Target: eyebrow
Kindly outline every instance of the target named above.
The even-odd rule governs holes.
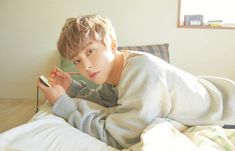
[[[82,50],[85,50],[93,44],[95,42],[89,42],[85,48]]]
[[[85,51],[95,42],[90,42],[92,41],[88,42],[87,46],[85,47],[83,47],[85,48],[80,51]],[[79,53],[74,57],[70,60],[72,60],[76,58],[79,54],[81,52],[77,52]]]

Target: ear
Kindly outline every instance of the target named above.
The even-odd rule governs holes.
[[[116,40],[112,40],[111,47],[111,48],[113,51],[113,52],[117,51],[117,41]]]

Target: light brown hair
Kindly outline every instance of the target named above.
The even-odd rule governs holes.
[[[106,46],[105,39],[108,35],[111,39],[116,41],[116,37],[114,29],[109,19],[105,17],[98,15],[87,15],[82,17],[74,18],[70,18],[66,19],[65,23],[62,29],[57,45],[57,47],[61,55],[65,58],[70,60],[74,58],[78,53],[81,50],[85,48],[90,41],[91,40],[102,42]]]

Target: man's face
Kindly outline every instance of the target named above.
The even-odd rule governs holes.
[[[106,42],[106,47],[103,43],[95,41],[91,41],[91,42],[87,44],[89,45],[82,50],[81,50],[77,56],[72,59],[77,68],[84,77],[91,81],[92,81],[97,84],[101,84],[105,83],[108,79],[112,69],[113,65],[113,61],[115,57],[115,49],[112,49],[111,44],[110,42]]]

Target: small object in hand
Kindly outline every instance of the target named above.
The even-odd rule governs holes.
[[[52,86],[50,85],[48,79],[43,75],[42,74],[39,78],[40,82],[42,82],[45,86],[50,87]]]

